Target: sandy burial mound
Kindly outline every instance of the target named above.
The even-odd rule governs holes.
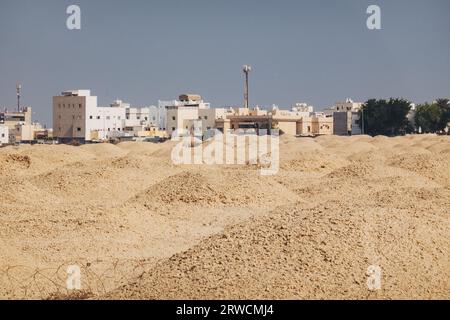
[[[254,166],[174,166],[169,157],[174,143],[155,144],[143,143],[102,144],[78,147],[62,146],[25,146],[0,148],[0,298],[74,298],[199,299],[217,298],[308,299],[353,298],[372,299],[395,298],[448,298],[450,262],[450,138],[422,135],[392,138],[359,136],[349,137],[324,136],[315,139],[282,137],[280,143],[280,171],[276,176],[262,177]],[[67,266],[76,264],[82,271],[82,291],[70,292],[66,289]],[[367,269],[372,265],[381,267],[381,289],[373,292],[367,288]]]
[[[285,202],[295,201],[295,194],[282,186],[271,178],[260,176],[258,171],[254,170],[250,171],[244,170],[217,170],[214,172],[211,170],[201,172],[194,169],[171,176],[147,189],[130,201],[144,204],[147,207],[159,212],[159,208],[167,206],[172,210],[184,205],[220,207],[230,208],[231,207],[254,207],[274,205]]]

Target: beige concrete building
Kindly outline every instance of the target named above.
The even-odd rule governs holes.
[[[164,103],[166,108],[166,131],[169,136],[176,132],[178,135],[191,134],[205,135],[207,131],[216,128],[216,120],[223,120],[227,118],[227,115],[232,114],[230,110],[223,108],[211,108],[209,103],[205,103],[200,95],[194,94],[181,94],[179,99]],[[201,132],[195,132],[195,128],[201,128]]]
[[[331,115],[335,112],[349,112],[349,111],[353,112],[357,112],[361,110],[363,103],[359,102],[354,102],[352,99],[348,98],[345,101],[337,102],[331,107],[323,110],[324,114]]]
[[[290,118],[282,117],[284,118],[278,118],[274,117],[273,122],[278,129],[280,129],[280,133],[285,134],[297,136],[310,136],[325,135],[329,135],[333,134],[333,118],[322,115],[314,115],[312,116],[305,116],[298,118],[294,117]]]
[[[312,117],[312,131],[313,135],[332,135],[333,133],[333,117],[331,117],[323,115],[317,115]]]
[[[267,130],[276,129],[280,130],[280,134],[286,134],[295,136],[300,135],[310,136],[332,134],[333,130],[333,118],[322,113],[313,113],[313,107],[303,104],[297,104],[290,110],[282,110],[274,106],[271,111],[261,110],[257,107],[253,109],[241,108],[235,108],[232,114],[227,115],[226,119],[220,119],[216,121],[216,127],[221,130],[225,131],[228,129],[234,130],[241,129],[254,129],[257,131],[261,129]]]
[[[159,127],[155,126],[151,126],[153,127],[146,127],[145,130],[140,130],[142,131],[136,130],[134,132],[134,136],[137,137],[159,137],[164,138],[168,137],[166,131],[164,130],[159,129]]]
[[[27,124],[17,124],[12,131],[9,132],[11,133],[15,136],[14,137],[10,139],[15,141],[13,142],[30,142],[36,140],[36,133],[41,131],[42,130],[43,130],[42,126],[38,123],[34,123],[29,125]]]
[[[324,110],[325,114],[333,116],[333,134],[338,135],[357,135],[362,133],[360,125],[360,111],[364,103],[355,102],[351,99],[347,99],[343,102],[338,102],[330,108]]]
[[[8,111],[0,112],[0,123],[8,128],[8,142],[12,143],[17,142],[28,142],[34,140],[34,129],[41,125],[32,123],[32,107],[25,107],[18,111]]]
[[[108,107],[98,107],[97,102],[97,96],[90,96],[90,90],[73,90],[64,92],[59,96],[53,97],[53,134],[61,142],[70,142],[74,140],[81,142],[96,140],[104,140],[117,137],[123,131],[124,123],[126,116],[126,106],[121,104]]]
[[[11,131],[18,124],[32,125],[32,108],[30,107],[25,107],[18,111],[8,111],[0,112],[0,123],[6,125]]]

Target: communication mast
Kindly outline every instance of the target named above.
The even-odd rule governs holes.
[[[244,108],[248,108],[249,106],[249,74],[252,70],[252,67],[248,65],[244,65],[243,67],[243,71],[245,75],[245,84],[244,103]]]
[[[17,111],[20,112],[20,100],[22,85],[19,83],[18,82],[16,86],[17,98]]]

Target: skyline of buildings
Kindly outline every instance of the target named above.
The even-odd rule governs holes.
[[[361,134],[359,127],[359,113],[362,103],[356,103],[349,99],[344,102],[338,102],[324,112],[315,112],[314,107],[305,103],[296,103],[289,109],[281,109],[274,104],[271,109],[262,109],[258,106],[246,107],[246,98],[243,106],[214,108],[198,94],[181,94],[177,100],[164,101],[158,100],[158,106],[140,107],[133,107],[128,103],[118,100],[114,101],[109,107],[102,107],[97,105],[97,96],[91,96],[90,90],[73,90],[62,92],[60,96],[53,96],[53,137],[57,138],[59,142],[66,143],[76,140],[82,143],[93,141],[100,141],[120,138],[165,137],[181,136],[190,134],[202,137],[207,137],[215,129],[225,132],[229,130],[235,131],[241,129],[268,130],[279,129],[281,133],[296,136],[312,136],[330,134],[338,134],[342,135]],[[334,113],[343,113],[345,117],[333,117]],[[342,128],[336,132],[334,128]]]
[[[124,102],[121,98],[117,98],[108,103],[110,107],[116,102],[124,104],[124,106],[132,106],[137,109],[148,108],[152,109],[157,108],[157,109],[176,104],[178,100],[174,99],[158,99],[155,103],[151,103],[143,107],[136,106],[128,101]],[[264,105],[255,104],[254,106],[262,110],[270,110],[275,106],[282,109],[295,108],[297,105],[304,106],[305,102],[295,102],[295,100],[291,106],[284,106],[280,107],[278,104]],[[336,105],[341,104],[350,99],[351,98],[346,98],[344,101],[336,100],[330,105],[322,106],[310,106],[319,112],[330,112]],[[17,111],[17,105],[4,105],[0,100],[0,113],[11,113]],[[50,101],[47,111],[52,116],[50,121],[39,121],[43,127],[50,127],[53,122],[53,105]],[[210,109],[233,108],[240,107],[236,104],[227,104],[216,106],[211,103],[208,103]],[[75,89],[71,90],[66,90],[67,92],[72,91],[93,91],[90,89]],[[161,113],[156,112],[160,122],[166,121],[162,117]],[[38,113],[34,110],[33,115],[38,115],[39,119],[43,117],[42,113]],[[32,104],[28,103],[27,106],[20,106],[23,108],[32,108]],[[143,112],[150,112],[154,117],[153,110]]]
[[[205,102],[199,94],[181,94],[178,99],[165,101],[159,100],[157,106],[152,105],[141,107],[137,107],[118,99],[114,101],[108,106],[99,106],[97,96],[92,96],[90,90],[65,90],[58,96],[54,96],[52,110],[53,120],[52,129],[32,121],[32,107],[23,107],[21,111],[5,111],[0,114],[0,120],[2,143],[6,144],[6,137],[9,137],[8,143],[21,142],[29,142],[44,137],[52,137],[57,138],[59,142],[66,143],[75,140],[82,142],[107,140],[117,138],[123,138],[165,136],[171,136],[175,130],[181,135],[193,132],[194,128],[202,128],[201,136],[205,136],[208,130],[217,129],[224,131],[230,129],[235,130],[244,128],[269,129],[278,128],[281,132],[293,135],[310,135],[333,134],[333,119],[331,110],[340,111],[341,106],[350,101],[337,103],[325,112],[315,112],[314,107],[305,103],[296,103],[289,109],[282,109],[275,105],[270,108],[262,108],[258,106],[247,108],[241,106],[213,108],[209,102]],[[356,135],[356,131],[347,131]]]
[[[105,141],[130,139],[161,138],[191,134],[205,138],[210,134],[210,130],[217,129],[221,131],[244,129],[267,130],[279,129],[281,134],[296,136],[341,135],[356,135],[365,133],[360,124],[361,109],[364,102],[355,102],[349,98],[344,101],[339,101],[320,111],[315,111],[313,106],[306,103],[295,103],[289,108],[281,108],[276,105],[266,108],[257,105],[246,108],[248,92],[244,93],[244,106],[213,107],[198,94],[182,94],[175,100],[158,100],[157,105],[135,106],[118,98],[107,106],[99,106],[97,96],[92,96],[90,90],[79,89],[64,91],[52,99],[52,129],[32,121],[32,108],[21,106],[18,93],[17,110],[0,112],[0,144],[21,142],[26,143],[44,139],[50,140],[55,139],[60,143]],[[412,107],[407,120],[414,126],[415,105],[411,104]]]

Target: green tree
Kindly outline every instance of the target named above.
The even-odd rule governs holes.
[[[416,126],[421,128],[423,133],[433,133],[444,130],[447,126],[450,121],[450,103],[449,99],[438,99],[431,104],[427,103],[422,104],[417,107],[416,114],[415,118]]]
[[[361,126],[364,122],[364,133],[375,136],[376,135],[386,135],[391,136],[405,133],[409,131],[409,123],[407,117],[411,107],[411,103],[407,100],[399,98],[392,98],[388,100],[380,99],[381,100],[372,99],[368,100],[362,107],[361,118],[362,116]]]
[[[433,133],[442,129],[441,123],[442,121],[442,111],[436,103],[431,104],[427,103],[423,103],[425,104],[418,105],[416,109],[415,122],[417,128],[421,128],[422,133]]]
[[[445,129],[448,125],[450,121],[450,100],[446,98],[442,98],[444,99],[437,99],[436,103],[441,111],[441,118],[439,122],[439,130],[441,130]]]

